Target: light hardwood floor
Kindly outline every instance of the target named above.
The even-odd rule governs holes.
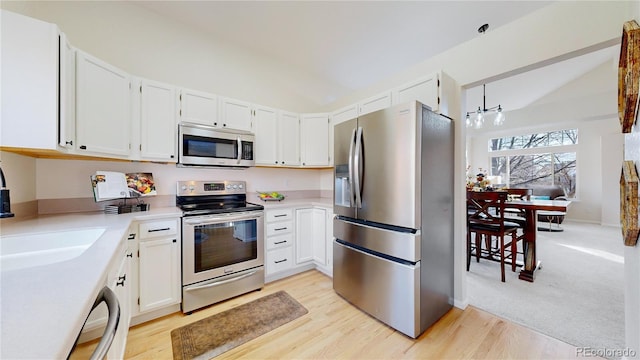
[[[576,358],[576,349],[572,346],[519,325],[509,322],[470,306],[465,311],[454,308],[418,338],[414,340],[390,328],[352,306],[333,291],[331,279],[314,269],[282,280],[267,284],[261,291],[255,291],[197,311],[188,316],[177,313],[130,328],[125,359],[172,359],[171,330],[206,317],[280,290],[285,290],[310,311],[307,314],[251,341],[220,355],[219,359],[449,359],[563,359]],[[89,350],[89,346],[81,345],[79,350]]]

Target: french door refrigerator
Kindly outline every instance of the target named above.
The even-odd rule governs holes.
[[[431,111],[429,107],[415,101],[394,106],[335,125],[334,132],[334,201],[333,288],[340,296],[367,313],[408,336],[416,338],[448,311],[453,305],[453,168],[454,155],[452,120]]]

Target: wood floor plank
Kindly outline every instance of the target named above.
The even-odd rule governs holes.
[[[575,358],[576,352],[575,347],[492,315],[470,306],[464,310],[454,308],[416,340],[410,338],[396,331],[354,307],[333,291],[331,278],[314,270],[306,272],[268,284],[262,290],[249,293],[214,305],[187,315],[176,313],[130,328],[125,358],[130,359],[172,359],[170,331],[176,328],[278,291],[283,289],[309,310],[309,313],[251,341],[218,356],[217,359],[349,359],[518,359]],[[80,350],[88,346],[83,344]]]

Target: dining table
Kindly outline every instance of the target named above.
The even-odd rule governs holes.
[[[525,217],[525,225],[523,229],[523,243],[524,265],[518,276],[522,280],[534,282],[535,274],[536,270],[540,267],[541,261],[537,259],[536,250],[537,224],[537,211],[543,210],[548,211],[566,212],[571,203],[569,200],[543,200],[539,199],[523,200],[516,199],[505,202],[505,208],[523,210]]]

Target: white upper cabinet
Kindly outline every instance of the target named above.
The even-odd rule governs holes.
[[[397,88],[393,92],[393,103],[396,104],[417,100],[426,105],[430,106],[432,110],[438,112],[440,99],[439,88],[439,77],[437,72],[433,74],[403,85]]]
[[[301,156],[302,166],[312,167],[317,166],[327,166],[330,164],[329,143],[329,117],[327,113],[321,114],[303,114],[301,118]]]
[[[255,161],[257,165],[274,165],[278,164],[278,145],[277,141],[278,135],[278,124],[277,110],[264,107],[255,108],[254,130],[255,134]]]
[[[70,151],[74,150],[74,143],[76,136],[75,98],[76,92],[76,49],[70,43],[65,35],[60,33],[60,60],[61,64],[60,69],[59,100],[60,112],[58,145],[63,149]]]
[[[298,114],[262,107],[256,107],[254,110],[255,117],[253,122],[256,139],[256,164],[268,166],[296,166],[300,164],[300,122]]]
[[[218,123],[218,127],[252,131],[252,127],[253,107],[251,103],[230,98],[221,98],[220,103],[220,120]]]
[[[77,147],[78,152],[83,154],[110,155],[128,157],[130,151],[131,101],[130,76],[125,72],[77,49],[77,57],[76,62],[77,68],[76,125]]]
[[[379,110],[390,107],[392,104],[392,95],[391,91],[388,91],[370,98],[366,99],[362,101],[358,104],[358,115],[363,115]]]
[[[149,80],[141,80],[139,85],[140,97],[140,143],[139,147],[141,159],[156,161],[177,162],[176,150],[177,132],[177,110],[178,104],[176,90],[174,86]]]
[[[345,121],[357,118],[358,114],[359,104],[354,104],[343,108],[336,111],[331,114],[332,125],[334,126]]]
[[[1,105],[0,142],[1,147],[11,147],[56,150],[58,143],[58,109],[59,99],[58,72],[59,64],[64,68],[65,63],[60,64],[59,51],[59,32],[56,25],[31,18],[4,10],[0,10],[1,38]]]
[[[219,108],[218,107],[218,96],[213,94],[187,89],[180,89],[180,121],[205,125],[216,126],[218,125]]]
[[[278,132],[277,142],[279,149],[279,161],[281,166],[296,166],[300,165],[300,118],[298,114],[289,112],[282,111],[279,113]]]

